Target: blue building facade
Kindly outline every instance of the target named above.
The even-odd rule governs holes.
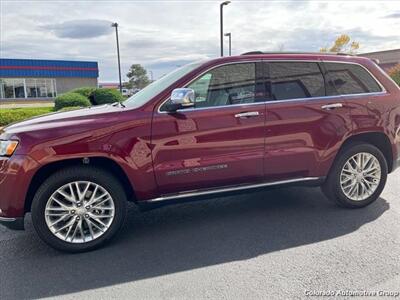
[[[0,100],[6,101],[30,99],[36,99],[51,100],[59,94],[67,92],[72,89],[85,86],[96,87],[99,74],[98,63],[90,61],[76,61],[54,60],[19,59],[0,58]]]

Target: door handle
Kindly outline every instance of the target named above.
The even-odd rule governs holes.
[[[334,104],[329,104],[321,106],[321,108],[325,110],[329,110],[338,108],[342,108],[343,106],[343,104],[341,103],[332,103]]]
[[[259,116],[259,112],[257,111],[253,111],[251,112],[246,112],[235,114],[235,118],[247,118],[257,116]]]

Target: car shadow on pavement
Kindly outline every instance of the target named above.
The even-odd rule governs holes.
[[[353,210],[340,208],[326,200],[318,188],[302,188],[294,187],[252,193],[166,207],[142,213],[135,208],[130,208],[126,224],[120,235],[105,247],[96,251],[80,254],[65,254],[52,249],[43,244],[33,232],[31,222],[27,222],[27,232],[4,241],[0,241],[0,299],[50,297],[104,287],[235,261],[244,260],[276,251],[324,241],[352,233],[362,226],[379,218],[389,207],[388,202],[382,198],[366,208]]]

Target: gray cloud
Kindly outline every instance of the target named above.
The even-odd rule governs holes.
[[[342,34],[348,34],[352,40],[359,42],[362,47],[376,44],[383,43],[390,39],[394,41],[399,37],[395,36],[382,36],[374,34],[360,28],[355,28],[345,29],[336,27],[321,29],[311,29],[299,27],[293,29],[290,31],[268,30],[262,32],[262,35],[280,37],[280,43],[267,43],[264,48],[254,50],[269,50],[276,51],[279,45],[283,45],[285,51],[309,51],[313,52],[318,51],[322,47],[332,45],[335,39]]]
[[[61,23],[55,24],[51,24],[42,26],[43,29],[49,30],[54,33],[57,37],[62,38],[78,39],[93,38],[102,36],[110,34],[112,32],[111,23],[110,21],[102,20],[73,20]]]
[[[140,63],[153,72],[155,79],[183,64],[208,58],[219,56],[219,3],[207,1],[120,1],[117,5],[111,1],[92,2],[82,1],[34,1],[22,2],[17,0],[5,2],[0,13],[2,21],[0,51],[3,57],[18,58],[63,59],[99,61],[100,81],[116,81],[118,77],[115,37],[109,19],[116,20],[120,24],[119,31],[122,74],[126,74],[131,64]],[[376,51],[398,47],[398,39],[394,24],[399,19],[393,19],[400,11],[400,2],[376,2],[368,1],[364,3],[353,1],[330,2],[302,1],[235,1],[224,10],[224,26],[226,32],[232,32],[232,50],[234,55],[255,50],[276,51],[284,44],[284,51],[318,51],[320,47],[329,46],[339,34],[345,33],[361,43],[360,52]],[[227,39],[224,48],[227,52]]]
[[[384,16],[384,18],[400,18],[400,12],[395,12],[397,13],[394,13]]]

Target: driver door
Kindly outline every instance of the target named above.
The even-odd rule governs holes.
[[[153,162],[156,179],[160,194],[167,194],[226,186],[245,183],[254,183],[263,179],[265,109],[264,88],[262,81],[262,64],[257,62],[246,62],[226,65],[215,67],[193,81],[187,87],[193,89],[195,93],[195,108],[180,109],[174,113],[169,113],[165,110],[166,104],[160,106],[160,110],[155,109],[152,126]]]

